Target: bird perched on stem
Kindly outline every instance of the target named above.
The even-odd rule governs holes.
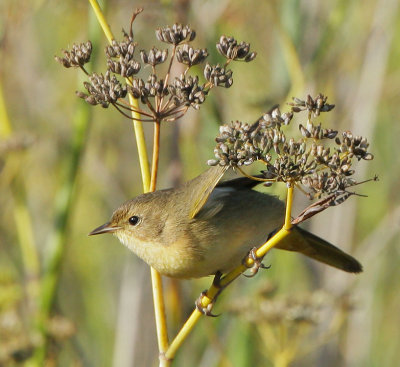
[[[227,272],[238,266],[251,249],[261,245],[267,240],[270,233],[282,226],[285,212],[284,203],[274,196],[252,190],[260,182],[244,177],[218,183],[226,170],[225,166],[213,166],[197,177],[177,188],[156,191],[140,195],[126,202],[115,210],[110,221],[92,231],[89,235],[112,233],[126,246],[147,263],[165,276],[177,278],[193,278]],[[280,249],[298,252],[326,264],[348,272],[357,273],[362,271],[362,266],[356,259],[324,240],[297,226],[293,226],[290,234],[275,247]]]

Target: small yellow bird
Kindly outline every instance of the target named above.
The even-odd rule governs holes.
[[[267,239],[269,234],[283,225],[285,209],[284,203],[274,196],[252,190],[259,182],[243,177],[218,183],[226,170],[224,167],[216,166],[210,168],[202,174],[178,188],[166,189],[140,195],[124,203],[114,212],[110,221],[92,231],[89,235],[112,233],[126,246],[147,263],[165,276],[180,278],[196,278],[214,274],[218,272],[225,273],[239,265],[252,248],[262,245]],[[362,266],[356,259],[324,240],[295,225],[288,236],[275,247],[279,249],[299,252],[321,262],[348,272],[357,273],[362,271]]]

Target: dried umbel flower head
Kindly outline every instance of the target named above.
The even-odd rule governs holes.
[[[320,112],[328,112],[332,110],[336,105],[326,104],[327,97],[319,93],[314,99],[309,95],[307,96],[306,100],[302,100],[293,96],[293,103],[288,103],[292,108],[292,112],[299,112],[305,110],[309,111],[309,113],[314,113],[314,116],[319,116]]]
[[[190,73],[193,66],[201,64],[205,61],[209,54],[206,48],[195,49],[187,43],[194,40],[196,33],[189,25],[176,24],[156,29],[156,36],[159,41],[169,44],[170,49],[160,49],[153,47],[148,51],[143,49],[136,55],[138,46],[133,37],[133,22],[143,9],[137,9],[132,16],[129,34],[123,30],[123,40],[112,40],[111,44],[105,48],[107,71],[104,75],[95,73],[89,76],[90,82],[83,83],[88,93],[77,92],[78,96],[90,104],[105,107],[112,105],[125,116],[134,120],[147,121],[173,121],[183,116],[189,108],[199,109],[212,89],[216,87],[228,88],[233,84],[232,71],[226,67],[232,61],[250,61],[254,59],[256,53],[250,51],[250,45],[245,42],[238,43],[235,39],[223,36],[217,44],[217,49],[228,58],[224,65],[214,65],[206,64],[203,71],[204,80],[200,80],[199,76]],[[90,44],[86,46],[74,46],[73,50],[65,52],[66,58],[57,60],[68,66],[80,65],[83,61]],[[127,101],[121,101],[128,94],[140,101],[141,105],[132,105]],[[181,76],[173,75],[176,69],[174,63],[186,65]],[[159,68],[160,64],[165,64],[165,68]]]
[[[141,68],[141,64],[134,59],[134,55],[137,44],[133,41],[133,37],[128,35],[124,31],[124,40],[119,42],[120,41],[112,40],[112,44],[106,47],[105,51],[107,58],[107,62],[108,70],[123,77],[128,78],[135,75],[139,72]]]
[[[322,128],[321,124],[315,125],[311,119],[311,113],[315,116],[322,112],[329,112],[334,106],[326,103],[327,98],[320,94],[314,99],[309,96],[302,109],[292,107],[292,112],[282,114],[277,106],[261,117],[252,125],[238,121],[220,126],[220,132],[216,139],[217,144],[214,150],[215,158],[208,161],[208,165],[217,165],[238,167],[251,164],[256,161],[262,161],[266,167],[256,179],[264,178],[266,182],[284,182],[289,185],[301,186],[310,198],[333,195],[331,205],[339,203],[336,199],[337,195],[348,198],[342,193],[349,193],[348,188],[360,184],[351,177],[356,172],[352,165],[354,158],[358,160],[370,160],[374,158],[368,150],[369,145],[365,137],[355,136],[350,132],[343,132],[340,137],[336,130]],[[298,139],[287,137],[283,130],[292,120],[293,114],[307,109],[309,113],[307,121],[298,125],[302,136]]]
[[[164,80],[162,79],[158,80],[157,75],[153,74],[151,74],[148,78],[147,82],[146,82],[144,87],[146,91],[147,95],[147,97],[160,97],[160,98],[168,94],[168,91],[164,84]]]
[[[114,39],[112,40],[111,45],[107,46],[105,49],[106,56],[109,58],[120,58],[118,57],[132,59],[136,48],[137,44],[133,39],[134,38],[123,31],[124,37],[123,41],[118,41]]]
[[[131,85],[127,85],[127,91],[135,98],[140,98],[143,104],[149,102],[149,98],[160,97],[160,98],[168,94],[168,90],[165,88],[163,79],[159,80],[155,74],[151,74],[148,78],[146,82],[141,79],[134,78]]]
[[[128,78],[136,74],[140,71],[141,65],[137,61],[133,60],[129,60],[126,58],[122,58],[117,61],[111,60],[113,59],[108,59],[107,62],[108,70],[113,73],[121,75],[123,77]]]
[[[159,41],[171,44],[175,46],[183,42],[189,42],[193,41],[197,33],[187,25],[183,26],[182,24],[175,23],[172,27],[158,28],[156,31],[156,36]]]
[[[208,53],[207,49],[195,49],[187,44],[184,44],[183,46],[176,51],[176,55],[178,62],[189,66],[190,67],[201,63],[208,57]]]
[[[121,84],[113,74],[112,77],[110,71],[107,71],[105,75],[99,74],[94,73],[89,76],[90,83],[84,81],[84,85],[88,92],[87,94],[81,92],[77,92],[77,95],[81,98],[85,100],[90,104],[95,105],[100,104],[103,108],[107,108],[111,102],[112,105],[117,102],[119,98],[124,98],[127,92],[126,87]]]
[[[250,44],[243,42],[239,43],[232,37],[226,37],[224,34],[220,39],[216,46],[219,53],[229,60],[242,61],[249,62],[253,60],[256,56],[256,52],[250,52]]]
[[[276,127],[280,130],[281,125],[289,125],[289,124],[293,117],[293,113],[289,112],[281,113],[279,107],[280,106],[275,106],[268,112],[263,115],[258,121],[260,127],[264,128],[269,127],[267,128],[272,128]]]
[[[65,56],[61,58],[56,56],[55,57],[56,61],[57,61],[67,68],[74,67],[78,67],[83,68],[84,64],[89,63],[92,51],[92,44],[89,40],[85,43],[77,44],[73,44],[73,45],[70,51],[66,50],[62,50]]]
[[[140,50],[141,59],[143,63],[148,64],[154,67],[155,66],[164,63],[166,60],[168,55],[168,51],[167,49],[163,50],[158,50],[157,48],[153,47],[154,48],[150,49],[148,53],[144,50]]]
[[[209,83],[213,86],[220,86],[225,88],[229,88],[233,83],[232,74],[234,73],[230,70],[220,66],[219,64],[212,66],[208,63],[207,63],[205,68],[204,71],[204,76]]]
[[[367,160],[372,160],[374,156],[366,151],[369,146],[367,139],[360,136],[354,136],[350,131],[346,131],[342,133],[342,139],[336,137],[335,142],[341,147],[337,149],[342,153],[348,152],[352,158],[353,154],[358,160],[362,159]]]
[[[190,76],[186,77],[183,73],[180,78],[176,78],[173,84],[169,88],[170,93],[173,97],[172,101],[174,105],[178,106],[179,105],[191,106],[196,109],[198,109],[200,104],[201,104],[205,101],[208,91],[204,89],[204,86],[199,85],[199,78]]]
[[[333,335],[337,335],[338,331],[346,327],[346,323],[354,307],[354,303],[347,294],[334,295],[320,290],[315,290],[311,292],[293,292],[289,295],[276,293],[264,295],[259,293],[248,299],[242,300],[235,300],[229,303],[229,310],[254,325],[263,343],[265,357],[271,360],[271,366],[278,361],[284,361],[285,366],[294,365],[304,357],[304,350],[308,353],[316,350],[329,343]],[[330,314],[330,321],[321,328],[321,324],[326,319]]]
[[[145,86],[145,82],[142,79],[138,78],[134,78],[131,84],[127,86],[127,91],[136,99],[141,99],[142,103],[145,103],[146,99],[148,95],[148,92]]]

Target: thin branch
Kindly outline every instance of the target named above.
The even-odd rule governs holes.
[[[151,110],[154,115],[154,116],[158,115],[157,109],[154,109],[154,108],[148,99],[146,99],[146,104],[150,110]]]
[[[90,75],[86,70],[83,65],[79,65],[79,67],[88,77]]]
[[[173,48],[171,55],[170,61],[167,72],[165,79],[164,85],[166,85],[168,84],[169,76],[170,78],[170,73],[173,61],[175,56],[176,50],[176,45],[174,45]]]
[[[171,110],[167,110],[163,109],[162,112],[162,114],[165,116],[169,116],[171,115],[180,113],[184,111],[185,113],[188,110],[189,106],[175,106],[171,108],[169,109]]]
[[[127,114],[119,108],[117,104],[115,103],[111,104],[124,116],[131,120],[141,122],[154,122],[154,118],[152,119],[143,119],[134,117]]]
[[[133,37],[133,24],[136,18],[139,14],[143,12],[143,8],[141,6],[140,8],[136,8],[132,15],[130,25],[130,36]]]
[[[173,63],[176,51],[176,45],[174,45],[172,51],[170,60],[164,83],[164,86],[167,86],[168,84],[169,79],[172,65]],[[160,101],[158,107],[161,107],[157,110],[163,110],[164,108],[162,105],[164,98],[164,96],[163,95]]]
[[[172,122],[177,120],[185,115],[186,112],[182,112],[180,115],[165,119],[164,121],[168,122]]]
[[[148,117],[155,117],[139,108],[135,108],[123,99],[121,99],[119,100],[123,103],[116,102],[115,104],[116,104],[122,108],[123,108],[131,112],[138,113],[136,114],[144,115]]]
[[[168,100],[165,104],[160,110],[160,112],[161,112],[167,109],[172,101],[173,99],[173,95],[170,95],[169,99]]]

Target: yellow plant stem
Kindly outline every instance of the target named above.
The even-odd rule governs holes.
[[[142,122],[134,120],[133,124],[138,152],[143,188],[144,193],[150,191],[150,172],[147,152]],[[129,94],[129,101],[132,106],[138,107],[138,101]],[[136,113],[137,112],[132,112],[132,116],[136,118],[140,118],[140,114]]]
[[[291,183],[288,187],[287,192],[286,207],[285,216],[285,220],[284,227],[287,231],[288,230],[292,227],[291,219],[291,215],[293,202],[293,190],[294,188],[292,184]]]
[[[195,309],[180,330],[170,345],[165,355],[165,359],[168,361],[172,360],[175,356],[177,351],[178,350],[199,320],[203,314],[197,309]],[[203,299],[207,298],[210,304],[212,299],[208,299],[208,297],[204,296]]]
[[[143,191],[147,193],[150,189],[150,172],[143,128],[141,121],[137,121],[137,119],[140,119],[140,114],[136,112],[132,112],[132,117],[136,119],[133,123],[137,145],[142,178],[143,184]],[[114,38],[113,34],[97,1],[98,0],[89,0],[98,21],[103,30],[108,41],[111,44]],[[129,93],[129,101],[131,105],[134,109],[139,109],[138,100],[134,98]],[[131,80],[128,78],[126,78],[126,82],[131,85]]]
[[[100,7],[97,0],[88,0],[91,5],[98,21],[102,28],[104,33],[110,44],[114,38],[112,32]]]
[[[152,159],[152,168],[151,173],[150,190],[148,191],[152,192],[156,190],[156,186],[158,169],[159,158],[160,138],[160,131],[161,125],[160,121],[155,121],[154,126],[153,152]]]
[[[164,300],[163,293],[162,277],[160,273],[151,267],[151,276],[152,282],[153,298],[155,314],[155,318],[157,329],[157,336],[158,344],[160,355],[163,355],[167,351],[169,343],[168,339],[168,335],[166,322],[165,309],[165,304]]]
[[[136,119],[140,119],[140,114],[136,112],[131,112],[134,119],[133,123],[138,151],[144,192],[154,191],[156,187],[156,181],[158,166],[160,126],[159,122],[155,123],[152,168],[152,176],[150,173],[146,145],[142,123]],[[162,277],[155,269],[151,268],[151,273],[154,304],[158,343],[160,355],[164,354],[168,347],[168,337],[162,283]],[[111,44],[114,37],[101,9],[96,0],[89,0],[97,18],[110,44]],[[129,95],[129,101],[131,105],[135,110],[139,109],[138,100]],[[127,83],[131,83],[130,79],[126,79]]]
[[[242,264],[221,278],[217,284],[213,284],[202,297],[200,301],[202,307],[206,308],[213,303],[222,290],[230,284],[234,280],[254,264],[254,259],[248,256]],[[290,230],[292,226],[291,221],[291,214],[293,199],[293,186],[291,185],[287,189],[287,194],[285,218],[285,222],[282,228],[264,244],[257,249],[255,253],[257,257],[262,258],[275,246],[283,239],[290,234]],[[165,355],[165,359],[169,361],[173,359],[177,351],[194,327],[202,315],[202,313],[196,308],[192,313],[170,345]]]
[[[165,303],[163,294],[162,275],[153,268],[151,268],[151,273],[153,293],[153,298],[155,313],[155,317],[157,328],[157,337],[160,356],[164,355],[169,345],[165,311]],[[155,191],[157,178],[159,157],[160,139],[160,135],[161,125],[160,121],[155,121],[154,126],[153,154],[150,187],[150,192]],[[161,363],[165,363],[165,361],[160,361]]]

